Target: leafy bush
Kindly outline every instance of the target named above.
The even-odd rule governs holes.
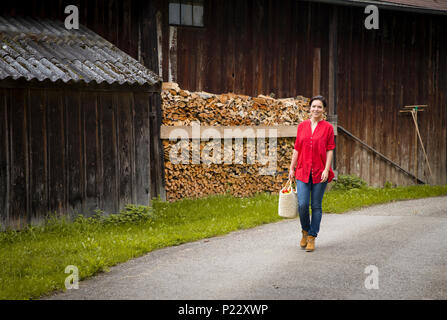
[[[337,180],[335,182],[332,187],[332,190],[342,190],[361,189],[367,187],[367,185],[365,181],[364,181],[359,177],[355,175],[339,175]]]
[[[146,206],[142,205],[135,205],[129,204],[118,214],[113,214],[109,216],[104,219],[104,223],[109,224],[121,224],[130,223],[134,224],[135,223],[145,222],[151,219],[153,211],[151,207]]]
[[[393,183],[389,181],[386,181],[385,185],[384,186],[385,189],[388,189],[393,188]]]
[[[150,207],[142,205],[135,205],[129,204],[122,210],[117,214],[105,215],[103,211],[99,210],[96,210],[94,215],[88,218],[82,215],[80,215],[75,219],[75,223],[78,225],[90,226],[95,225],[108,225],[131,224],[142,223],[147,221],[153,218],[153,209]]]

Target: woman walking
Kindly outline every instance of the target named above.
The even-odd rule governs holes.
[[[289,172],[289,179],[296,179],[298,200],[299,204],[298,208],[302,232],[302,238],[300,244],[301,248],[306,249],[307,253],[315,250],[315,239],[318,234],[322,217],[322,202],[327,183],[332,181],[334,174],[331,168],[331,164],[333,157],[333,149],[335,149],[333,125],[323,119],[323,115],[326,110],[326,99],[322,96],[314,96],[310,102],[310,110],[311,118],[300,123],[298,127],[296,140]],[[309,212],[309,203],[310,201],[312,211],[311,218]]]

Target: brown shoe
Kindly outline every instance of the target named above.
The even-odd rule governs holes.
[[[309,233],[303,230],[302,231],[302,238],[300,244],[301,248],[304,249],[305,249],[307,245],[308,234]]]
[[[305,248],[307,252],[311,252],[314,251],[315,247],[315,237],[311,236],[308,236],[307,239],[307,244],[306,248]]]

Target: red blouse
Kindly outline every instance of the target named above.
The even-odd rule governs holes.
[[[298,160],[295,173],[295,178],[305,183],[308,183],[310,174],[312,171],[312,179],[314,184],[320,183],[322,172],[324,171],[326,164],[326,151],[335,149],[334,132],[332,124],[324,120],[318,122],[313,134],[312,135],[311,120],[305,120],[298,125],[296,141],[295,142],[294,149],[298,151]],[[330,167],[327,183],[331,182],[334,176],[335,175]]]

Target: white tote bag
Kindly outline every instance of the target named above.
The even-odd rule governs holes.
[[[298,204],[296,187],[296,185],[294,189],[293,184],[291,180],[289,179],[286,184],[281,190],[279,194],[279,198],[278,211],[279,216],[292,219],[297,217]]]

